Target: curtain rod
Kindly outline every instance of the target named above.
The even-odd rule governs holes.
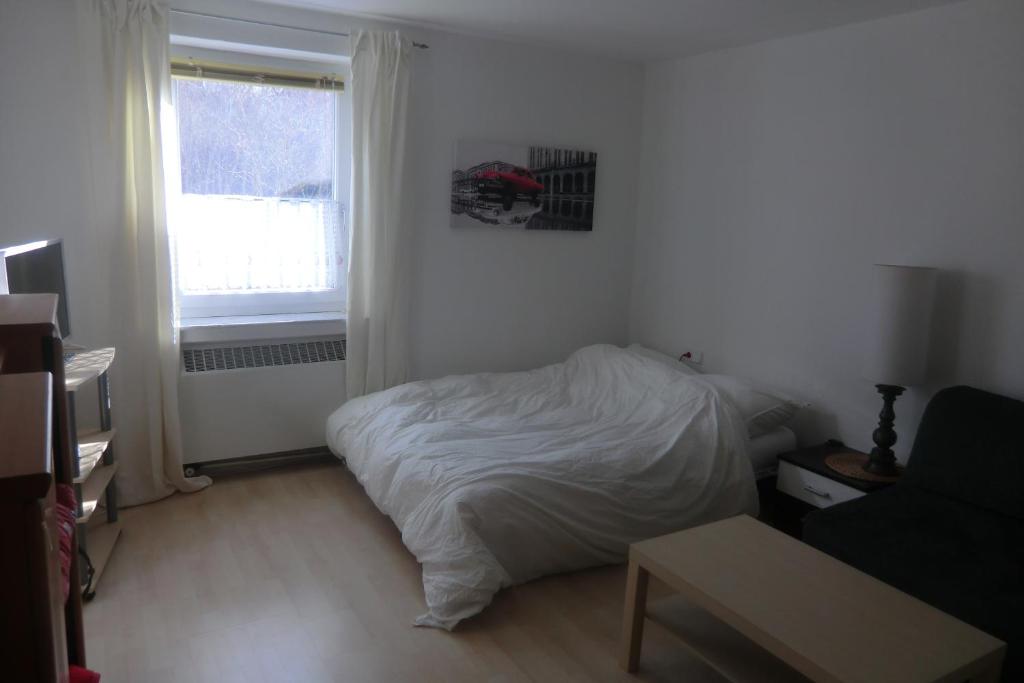
[[[315,33],[340,37],[350,37],[349,33],[329,31],[320,29],[312,29],[257,20],[248,19],[244,19],[223,15],[187,10],[183,10],[171,8],[170,12],[176,14],[202,17],[206,18],[237,22],[270,27],[288,29]],[[429,45],[416,42],[412,42],[414,47],[422,49],[428,49]]]

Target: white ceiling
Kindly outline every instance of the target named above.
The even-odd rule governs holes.
[[[313,8],[402,22],[489,37],[498,37],[524,43],[553,46],[572,51],[604,54],[628,60],[645,61],[685,56],[945,4],[959,0],[262,0],[271,4]]]

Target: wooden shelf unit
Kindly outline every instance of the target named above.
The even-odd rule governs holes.
[[[114,347],[93,350],[77,351],[65,361],[65,385],[68,392],[76,391],[84,384],[92,380],[98,379],[106,373],[113,361],[115,353]]]
[[[104,497],[109,490],[117,468],[117,462],[108,465],[104,464],[93,469],[90,476],[81,486],[82,495],[79,501],[81,509],[81,513],[78,519],[78,524],[87,524],[98,506],[100,499]]]
[[[79,434],[78,438],[79,460],[79,473],[74,479],[74,484],[82,484],[87,480],[95,467],[102,462],[103,455],[105,454],[110,443],[116,434],[116,429],[106,430],[108,431],[90,430]]]
[[[114,458],[113,443],[117,432],[112,425],[108,372],[115,355],[114,347],[76,352],[65,360],[65,387],[69,397],[71,429],[77,435],[74,482],[78,501],[78,530],[79,544],[91,561],[94,573],[90,582],[87,565],[82,568],[81,577],[83,596],[87,599],[91,598],[120,534],[115,480],[118,464]],[[93,381],[96,381],[99,403],[100,426],[98,430],[79,432],[76,426],[75,399],[81,390]],[[94,514],[103,500],[106,524],[96,525]]]
[[[94,571],[93,586],[97,584],[109,562],[115,545],[120,536],[121,530],[121,521],[104,521],[97,524],[95,517],[93,522],[88,524],[89,534],[90,554],[94,557],[93,562]]]

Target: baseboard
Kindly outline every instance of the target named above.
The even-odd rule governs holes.
[[[223,476],[256,472],[265,470],[298,465],[336,462],[340,464],[340,460],[335,457],[326,446],[247,456],[213,461],[190,463],[182,466],[186,476],[206,475],[213,476]]]

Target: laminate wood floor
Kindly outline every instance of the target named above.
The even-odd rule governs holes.
[[[220,479],[208,490],[122,511],[123,536],[102,579],[96,598],[85,606],[88,664],[102,674],[102,683],[285,682],[302,683],[384,681],[658,681],[719,682],[719,676],[688,654],[680,642],[648,621],[639,674],[629,675],[616,668],[626,568],[612,567],[546,578],[501,592],[490,607],[452,632],[411,627],[412,618],[425,611],[419,567],[390,520],[376,509],[353,476],[341,464],[319,464]],[[652,584],[653,596],[666,591]]]

